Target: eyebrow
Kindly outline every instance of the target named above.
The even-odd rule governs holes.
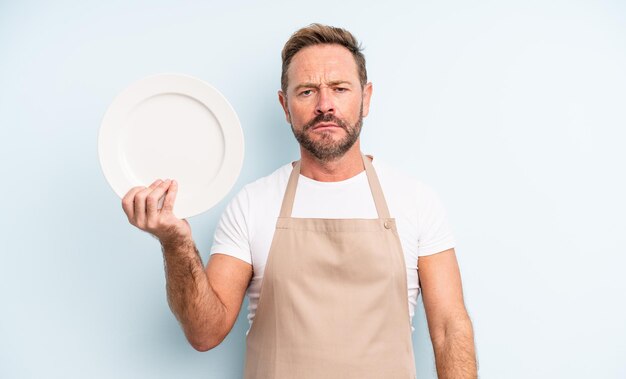
[[[300,89],[305,88],[317,88],[320,86],[317,84],[309,82],[305,82],[300,84],[296,86],[294,90],[297,91]],[[334,80],[336,81],[331,81],[326,84],[329,86],[335,86],[345,84],[351,85],[352,84],[348,81],[344,80]]]

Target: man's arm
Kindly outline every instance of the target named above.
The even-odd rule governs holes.
[[[472,379],[477,378],[477,369],[472,325],[464,305],[460,273],[454,249],[449,249],[439,253],[418,258],[418,268],[424,305],[435,356],[437,371],[439,379]]]
[[[247,286],[252,274],[252,265],[238,259],[217,253],[212,256],[205,270],[192,237],[191,229],[187,221],[176,218],[173,213],[173,209],[178,187],[175,181],[164,181],[158,180],[148,187],[134,187],[122,198],[122,206],[131,224],[154,235],[161,242],[165,264],[168,302],[172,311],[181,324],[187,338],[194,348],[200,351],[206,351],[218,345],[227,335],[236,321]],[[165,195],[162,209],[158,209],[158,200]]]
[[[172,245],[162,244],[165,264],[168,303],[172,311],[180,323],[187,339],[194,348],[199,351],[206,351],[220,344],[231,330],[238,316],[246,289],[252,274],[251,265],[239,259],[223,254],[215,254],[211,256],[205,271],[197,250],[192,240]]]

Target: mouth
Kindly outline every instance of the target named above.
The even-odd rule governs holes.
[[[326,123],[322,122],[315,125],[312,129],[315,130],[328,130],[337,128],[341,128],[340,126],[334,123]]]

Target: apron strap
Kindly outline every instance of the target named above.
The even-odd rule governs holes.
[[[298,179],[300,174],[301,161],[300,160],[295,163],[293,168],[288,182],[283,201],[280,213],[280,218],[287,218],[291,217],[294,202]]]
[[[391,218],[383,192],[377,175],[370,159],[366,156],[362,155],[364,166],[375,205],[378,215],[378,217],[384,219]],[[290,175],[289,179],[283,200],[279,218],[287,218],[291,217],[295,196],[301,165],[301,161],[297,161],[294,166]]]
[[[389,210],[377,175],[374,168],[371,160],[366,156],[362,154],[365,169],[369,184],[375,204],[379,218],[384,219],[391,218]]]

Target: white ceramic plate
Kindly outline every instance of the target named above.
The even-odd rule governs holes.
[[[203,212],[211,208],[229,192],[239,175],[244,158],[244,140],[239,119],[230,104],[215,88],[196,78],[178,74],[159,74],[135,82],[116,97],[104,116],[99,135],[99,158],[105,177],[117,195],[123,197],[133,186],[147,186],[157,179],[175,179],[180,184],[173,214],[180,218],[186,218]]]

